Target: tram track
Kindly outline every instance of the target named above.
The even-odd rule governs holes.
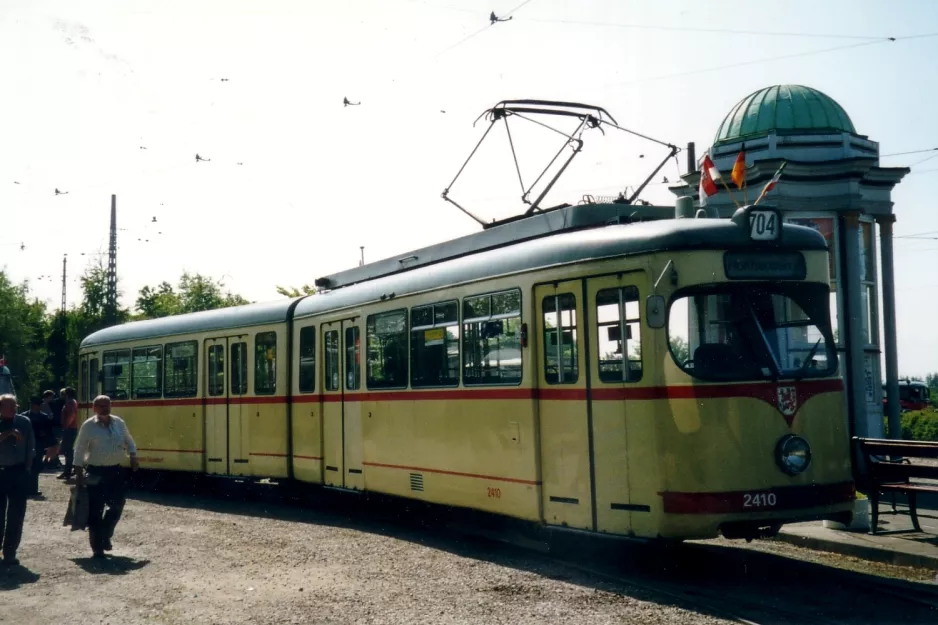
[[[273,488],[253,488],[256,502],[281,503],[290,507],[325,510],[353,519],[366,532],[372,526],[396,526],[401,533],[425,533],[429,540],[451,545],[472,539],[480,550],[526,561],[532,570],[543,570],[547,576],[568,576],[575,583],[604,587],[606,591],[653,603],[666,604],[730,622],[751,625],[789,625],[797,623],[817,623],[821,625],[845,625],[849,623],[938,623],[938,587],[868,574],[741,547],[689,542],[663,549],[636,541],[627,541],[580,532],[556,532],[551,539],[516,531],[525,525],[499,517],[431,506],[418,501],[354,496],[338,493],[322,493],[314,498]],[[223,498],[223,489],[211,488],[200,494],[213,499]]]

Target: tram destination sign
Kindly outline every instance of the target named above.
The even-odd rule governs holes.
[[[770,253],[729,251],[724,254],[724,267],[727,278],[736,280],[751,279],[779,279],[802,280],[806,277],[806,265],[804,257],[800,252],[774,252]]]

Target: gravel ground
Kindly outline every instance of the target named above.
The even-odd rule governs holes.
[[[740,615],[762,623],[806,622],[799,614],[835,617],[838,622],[892,622],[898,612],[905,622],[938,622],[937,613],[893,598],[874,611],[861,609],[864,592],[836,572],[841,569],[864,572],[873,582],[881,576],[917,581],[934,579],[934,572],[877,564],[810,550],[775,541],[702,541],[667,562],[641,551],[618,552],[606,541],[579,547],[559,559],[453,531],[402,508],[383,516],[328,499],[309,506],[292,505],[233,489],[224,497],[225,483],[212,483],[210,493],[168,488],[155,492],[135,490],[131,494],[114,538],[113,554],[104,562],[92,560],[86,532],[72,532],[62,525],[69,487],[45,473],[40,480],[46,500],[30,500],[20,559],[24,567],[0,572],[0,624],[101,623],[108,625],[234,623],[689,623],[693,625],[732,622],[730,615]]]
[[[646,590],[628,588],[508,546],[481,540],[466,539],[377,520],[281,504],[170,493],[133,492],[113,539],[114,550],[104,563],[92,560],[86,532],[73,532],[62,524],[69,488],[50,473],[40,477],[45,500],[30,500],[19,558],[23,567],[0,573],[0,624],[101,623],[113,625],[223,623],[558,623],[721,623],[720,619],[670,605],[665,598],[649,598]]]

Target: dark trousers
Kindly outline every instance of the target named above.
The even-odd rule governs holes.
[[[67,428],[63,430],[63,435],[60,453],[64,453],[65,457],[65,464],[64,473],[70,476],[73,472],[74,446],[78,430],[73,428]]]
[[[89,483],[87,487],[89,499],[89,514],[88,523],[89,539],[93,552],[103,551],[104,547],[111,539],[115,528],[121,516],[125,501],[125,494],[126,486],[123,471],[119,465],[105,467],[93,466],[87,467],[87,472],[92,481],[99,478],[98,483],[93,485]]]
[[[27,483],[28,495],[34,495],[39,493],[39,476],[43,469],[43,455],[42,451],[38,450],[32,464],[32,467],[27,479]]]
[[[24,465],[13,467],[0,467],[0,541],[2,545],[3,558],[14,559],[21,540],[27,502],[28,476]]]

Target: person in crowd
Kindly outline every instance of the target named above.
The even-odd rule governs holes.
[[[20,564],[16,556],[21,539],[26,510],[29,475],[35,454],[35,442],[31,424],[28,418],[16,414],[17,406],[15,396],[8,394],[0,395],[0,544],[2,544],[2,565],[13,566]]]
[[[75,388],[67,387],[64,389],[65,395],[65,400],[62,410],[62,434],[61,451],[65,457],[65,467],[62,474],[58,475],[58,479],[67,479],[71,477],[73,473],[74,446],[78,431],[78,407]]]
[[[30,474],[28,483],[27,496],[37,498],[43,496],[39,489],[39,476],[42,471],[44,454],[45,449],[54,445],[52,425],[52,417],[42,410],[44,404],[41,397],[33,397],[30,401],[30,409],[21,415],[30,421],[34,438],[35,453],[30,468]]]
[[[55,444],[47,449],[44,459],[44,466],[55,470],[62,466],[59,456],[62,439],[62,410],[65,404],[65,390],[63,387],[57,396],[52,390],[47,390],[43,395],[44,411],[51,415],[53,424],[52,427]]]
[[[89,501],[89,514],[88,521],[89,541],[95,558],[105,558],[104,552],[112,549],[112,537],[125,503],[125,476],[121,464],[129,454],[131,469],[135,472],[138,468],[137,451],[135,443],[123,419],[111,413],[111,399],[105,395],[100,395],[93,400],[94,416],[83,423],[76,439],[74,453],[74,464],[76,471],[76,485],[87,486]]]

